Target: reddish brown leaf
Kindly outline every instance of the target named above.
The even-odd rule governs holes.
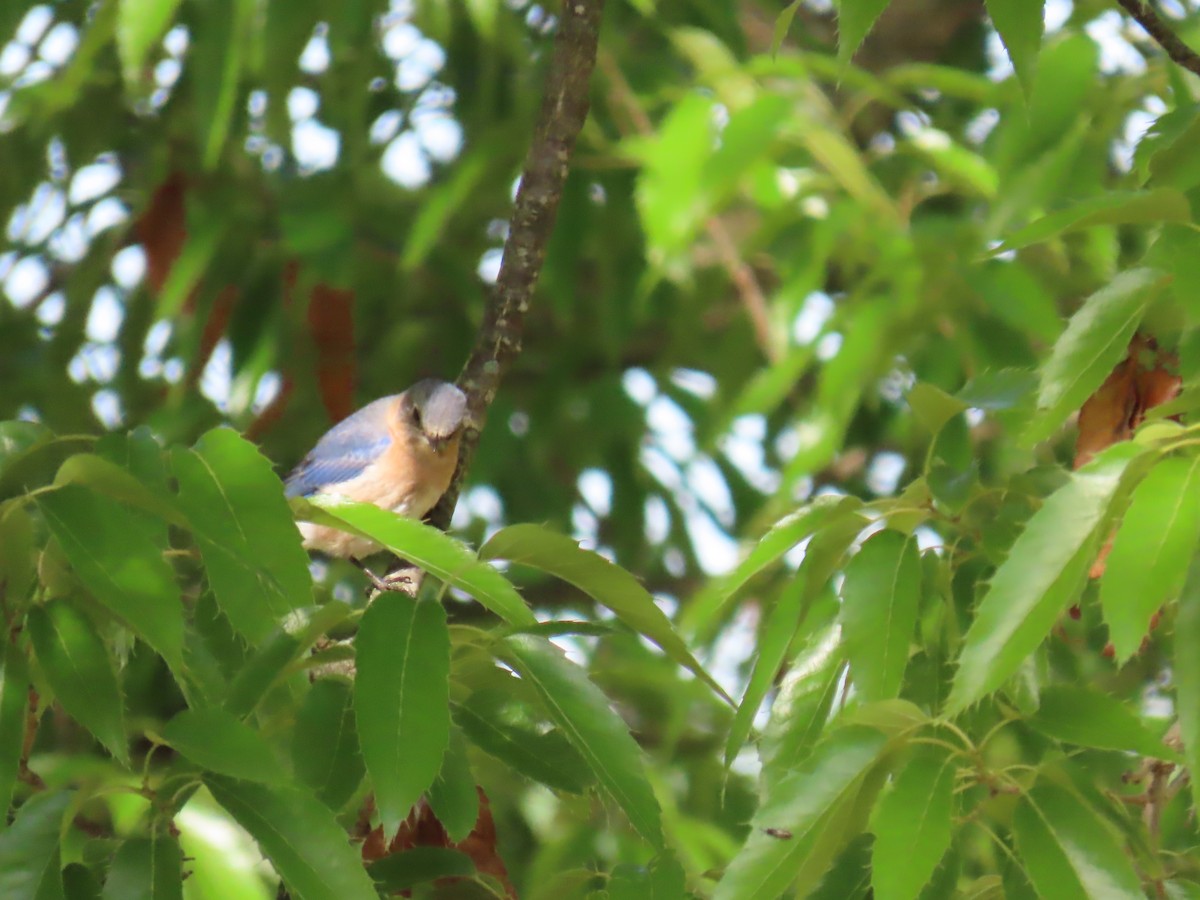
[[[1181,378],[1169,372],[1165,364],[1176,362],[1172,356],[1161,352],[1153,338],[1135,335],[1131,341],[1126,359],[1116,366],[1104,383],[1081,407],[1078,422],[1079,431],[1074,462],[1076,470],[1084,465],[1097,453],[1114,443],[1129,438],[1143,421],[1148,410],[1174,399],[1181,389]],[[1109,535],[1089,571],[1089,578],[1096,579],[1104,574],[1107,557],[1112,549],[1113,535]],[[1153,366],[1148,368],[1144,361],[1148,354],[1153,354]]]
[[[332,420],[340,421],[353,411],[356,376],[353,311],[354,292],[318,284],[311,291],[307,319],[317,353],[317,380],[323,403]]]
[[[155,191],[148,206],[137,220],[135,231],[145,250],[147,282],[154,293],[160,292],[186,240],[185,213],[186,180],[181,173],[174,172]]]
[[[224,335],[239,295],[234,286],[226,286],[218,294],[214,300],[203,328],[196,354],[189,368],[187,382],[190,387],[198,381],[217,344]]]

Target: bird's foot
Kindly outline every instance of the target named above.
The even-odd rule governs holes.
[[[391,573],[383,578],[377,575],[360,560],[353,557],[349,560],[365,574],[370,584],[366,591],[368,597],[374,592],[406,591],[413,581],[406,570]]]

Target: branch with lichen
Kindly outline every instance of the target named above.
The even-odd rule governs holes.
[[[604,0],[564,0],[556,33],[553,56],[546,77],[546,89],[510,219],[498,277],[485,308],[476,343],[457,381],[468,397],[468,425],[460,445],[458,465],[450,487],[429,518],[440,528],[448,527],[464,478],[476,451],[489,408],[509,367],[520,353],[524,322],[543,263],[569,168],[570,156],[588,113],[591,75],[595,64]]]

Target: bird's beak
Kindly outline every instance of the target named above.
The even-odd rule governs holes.
[[[445,447],[452,436],[450,435],[440,435],[436,436],[430,435],[427,438],[430,445],[434,451],[440,453]]]

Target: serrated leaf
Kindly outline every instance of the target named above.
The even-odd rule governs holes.
[[[342,529],[375,540],[394,553],[442,580],[468,593],[486,607],[513,625],[534,626],[537,621],[513,586],[501,573],[478,559],[460,542],[433,527],[366,503],[348,503],[332,499],[313,503],[293,501],[302,520]]]
[[[926,745],[916,747],[912,758],[896,777],[892,788],[880,798],[873,815],[872,830],[876,836],[871,866],[874,895],[879,900],[913,900],[930,879],[950,844],[954,806],[955,760],[942,748]]]
[[[280,768],[279,761],[258,732],[225,710],[217,708],[182,711],[163,727],[162,736],[164,741],[193,763],[209,771],[249,781],[277,782],[286,777]]]
[[[884,530],[868,539],[846,567],[841,614],[843,640],[856,687],[867,701],[898,696],[908,658],[909,646],[914,634],[921,593],[920,559],[915,539],[890,530]]]
[[[266,693],[285,676],[313,643],[327,632],[347,619],[354,611],[346,604],[335,600],[322,606],[299,610],[290,615],[276,631],[270,635],[240,667],[229,688],[223,707],[240,718],[251,712]]]
[[[72,800],[72,792],[59,791],[35,794],[21,806],[14,821],[0,836],[0,896],[7,900],[41,900],[62,895],[59,852],[60,838],[64,818]]]
[[[1164,276],[1156,270],[1142,268],[1127,270],[1116,275],[1106,286],[1090,296],[1073,316],[1042,368],[1037,404],[1038,416],[1026,431],[1026,441],[1036,441],[1046,438],[1103,383],[1115,365],[1125,357],[1129,342],[1151,300],[1164,283]]]
[[[163,36],[174,17],[181,0],[120,0],[117,16],[116,31],[117,48],[126,84],[132,87],[140,82],[144,64],[150,52]]]
[[[1137,652],[1148,630],[1151,617],[1167,602],[1178,595],[1200,538],[1200,458],[1172,457],[1159,462],[1136,488],[1114,540],[1100,585],[1100,600],[1117,660],[1122,663]]]
[[[354,716],[352,686],[344,681],[325,677],[313,684],[297,713],[292,745],[292,760],[298,779],[312,789],[318,798],[333,810],[339,810],[349,799],[361,782],[365,773]]]
[[[1180,191],[1173,188],[1160,188],[1146,191],[1112,192],[1076,203],[1069,207],[1044,216],[1019,230],[992,251],[1000,253],[1018,249],[1082,229],[1099,225],[1157,223],[1186,223],[1191,221],[1190,206],[1186,196]]]
[[[622,808],[637,831],[654,847],[661,848],[663,844],[660,808],[645,773],[641,751],[622,720],[613,710],[604,694],[590,681],[582,669],[565,658],[561,651],[547,640],[531,635],[513,635],[504,639],[500,651],[505,661],[534,686],[552,718],[583,757],[606,793]]]
[[[452,728],[449,741],[440,770],[428,792],[429,803],[439,821],[443,826],[452,842],[461,842],[471,833],[479,816],[479,795],[467,753],[467,743],[459,728]]]
[[[123,715],[122,696],[108,651],[90,619],[66,600],[55,600],[30,610],[27,623],[38,664],[66,712],[92,733],[121,762],[127,764],[129,759]]]
[[[0,832],[4,828],[13,793],[24,743],[29,684],[28,662],[24,650],[11,641],[0,642]]]
[[[1095,530],[1103,520],[1127,465],[1142,452],[1132,444],[1119,444],[1105,451],[1083,468],[1073,473],[1069,481],[1048,497],[1030,519],[995,574],[965,638],[958,669],[946,707],[948,712],[958,711],[998,688],[1049,633],[1060,613],[1077,594],[1092,560]]]
[[[156,834],[148,838],[129,838],[118,848],[109,868],[102,896],[105,900],[182,900],[182,853],[178,841],[166,835]]]
[[[157,493],[122,466],[97,454],[80,453],[71,456],[60,466],[55,478],[55,485],[75,484],[83,486],[127,505],[146,511],[173,525],[186,526],[186,521],[166,495]]]
[[[1176,706],[1185,756],[1190,771],[1200,771],[1200,653],[1194,652],[1200,645],[1200,556],[1193,559],[1180,599],[1175,625],[1173,667],[1173,675],[1177,691]],[[1191,788],[1194,805],[1200,806],[1200,778],[1191,778]]]
[[[766,796],[752,823],[753,828],[745,844],[727,868],[713,895],[715,900],[741,900],[745,898],[778,897],[793,881],[806,856],[812,850],[811,837],[822,830],[834,831],[823,820],[854,792],[864,776],[877,760],[886,742],[885,735],[872,729],[856,726],[837,730],[796,770],[784,777]]]
[[[1070,685],[1053,685],[1041,691],[1038,711],[1027,720],[1031,726],[1043,733],[1062,741],[1082,746],[1136,753],[1154,758],[1177,761],[1178,755],[1163,744],[1135,713],[1117,699],[1085,687]]]
[[[300,538],[283,493],[282,483],[256,447],[228,428],[215,428],[204,435],[192,450],[176,447],[171,454],[172,468],[179,483],[178,502],[192,528],[204,561],[209,583],[220,607],[235,628],[253,643],[261,642],[288,614],[312,602],[312,583]]]
[[[254,839],[280,875],[295,900],[377,900],[378,896],[362,864],[359,852],[328,808],[304,792],[292,788],[272,787],[211,775],[204,780],[213,796]]]
[[[671,659],[687,668],[732,705],[732,701],[724,690],[704,669],[691,653],[669,620],[635,576],[596,553],[581,547],[575,540],[534,524],[518,524],[501,529],[479,549],[481,559],[504,559],[547,572],[575,586],[612,611],[628,626],[656,643]]]
[[[792,661],[775,697],[760,745],[764,781],[769,785],[774,785],[787,770],[803,761],[817,742],[829,715],[843,673],[844,653],[840,641],[840,626],[833,625],[812,635]]]
[[[444,607],[433,601],[416,601],[405,595],[393,593],[377,597],[364,614],[356,641],[355,714],[363,758],[375,790],[376,801],[386,836],[394,835],[418,799],[437,777],[449,739],[449,681],[450,642]]]
[[[403,852],[390,854],[368,866],[369,875],[389,896],[441,878],[469,878],[475,874],[476,868],[470,857],[461,851],[446,847],[418,846]]]
[[[164,559],[154,537],[158,525],[116,501],[79,486],[69,485],[37,496],[37,505],[77,574],[91,594],[165,659],[176,673],[182,668],[184,622],[180,593],[170,566]]]
[[[780,520],[761,538],[754,542],[746,556],[733,571],[709,584],[692,600],[683,616],[683,629],[703,639],[713,631],[735,595],[750,579],[777,562],[789,551],[802,541],[818,532],[822,527],[855,515],[862,504],[858,498],[832,495],[816,497],[811,503]]]
[[[777,55],[790,29],[792,23],[801,3],[801,0],[792,0],[776,18],[772,36],[771,49],[772,58]]]
[[[848,64],[879,17],[889,5],[889,0],[840,0],[837,19],[838,27],[838,57],[844,66]]]
[[[1031,880],[1041,896],[1064,900],[1096,898],[1145,898],[1140,881],[1123,849],[1102,823],[1103,818],[1067,789],[1052,784],[1039,784],[1018,803],[1013,819],[1014,832],[1021,855]]]
[[[730,727],[725,747],[725,765],[730,766],[747,738],[758,710],[776,678],[801,619],[805,589],[804,577],[800,575],[781,591],[766,621],[761,628],[753,670]]]
[[[1044,14],[1042,0],[987,0],[987,11],[1008,52],[1024,94],[1027,98],[1032,94],[1035,69],[1043,32]]]
[[[507,704],[515,702],[505,691],[488,689],[476,692],[465,702],[454,707],[454,719],[478,748],[508,765],[524,776],[554,789],[577,794],[583,793],[595,780],[585,760],[559,730],[541,732],[515,724],[506,713]]]

